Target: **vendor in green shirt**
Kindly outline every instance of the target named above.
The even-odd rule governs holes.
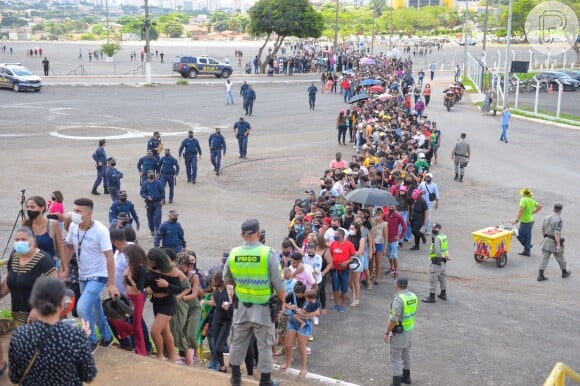
[[[521,198],[519,204],[519,208],[515,222],[517,224],[519,223],[517,240],[518,239],[524,248],[524,250],[518,254],[520,255],[525,256],[530,256],[532,245],[532,230],[534,222],[534,215],[542,209],[542,205],[537,202],[533,197],[533,193],[530,188],[527,187],[520,190]]]

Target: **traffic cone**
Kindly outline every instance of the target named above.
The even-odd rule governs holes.
[[[551,84],[550,85],[548,89],[548,93],[551,94],[553,93],[553,88]]]

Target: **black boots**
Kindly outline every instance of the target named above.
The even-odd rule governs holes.
[[[462,174],[459,178],[459,182],[463,182],[463,176]]]
[[[457,181],[459,179],[459,175],[457,174],[455,174],[454,180]]]
[[[91,192],[91,194],[96,195],[100,195],[100,194],[96,189],[95,187]]]
[[[393,376],[393,384],[392,382],[391,386],[401,386],[402,377],[400,376]]]
[[[537,279],[537,281],[543,281],[548,280],[544,275],[544,270],[540,269],[539,272]]]
[[[440,296],[439,294],[437,297],[443,300],[447,300],[446,291],[447,290],[441,290]]]
[[[231,385],[234,386],[241,386],[241,370],[239,365],[235,366],[236,365],[231,365],[232,375],[230,379],[231,381]]]
[[[564,269],[562,271],[562,278],[566,278],[570,276],[571,272],[570,270]]]
[[[403,369],[403,374],[401,378],[401,383],[404,384],[411,384],[410,370],[407,370]]]
[[[429,303],[436,303],[435,295],[437,294],[433,293],[430,293],[429,297],[426,297],[422,299],[422,302]]]
[[[271,380],[271,374],[269,373],[261,373],[260,375],[260,379],[259,386],[279,386],[280,382],[277,380]]]

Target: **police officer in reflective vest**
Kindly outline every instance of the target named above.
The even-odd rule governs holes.
[[[277,297],[283,306],[285,299],[285,287],[281,279],[279,262],[271,248],[260,243],[259,238],[260,223],[255,219],[248,219],[241,225],[241,235],[244,241],[243,245],[232,249],[226,262],[224,268],[223,278],[225,283],[235,285],[234,308],[233,321],[231,329],[230,364],[232,369],[231,384],[235,386],[241,386],[241,373],[240,366],[244,361],[248,346],[252,338],[252,334],[256,336],[259,355],[260,386],[280,385],[278,381],[271,380],[271,374],[273,370],[273,356],[272,349],[275,333],[274,324],[278,311],[273,298]]]
[[[418,304],[418,300],[416,295],[408,290],[408,279],[403,277],[398,277],[395,287],[397,292],[391,304],[389,320],[385,333],[384,341],[390,345],[390,356],[393,373],[393,382],[391,386],[400,386],[402,383],[407,384],[411,384],[410,368],[411,368],[411,358],[410,354],[412,331],[414,327],[414,320]]]
[[[446,263],[450,258],[448,252],[448,243],[447,238],[441,231],[442,226],[437,222],[432,229],[432,241],[430,249],[429,258],[431,262],[430,275],[430,296],[422,299],[422,301],[426,303],[437,303],[435,298],[436,292],[437,282],[439,280],[441,292],[437,297],[443,300],[447,300],[446,291],[446,286],[447,282],[446,275]]]

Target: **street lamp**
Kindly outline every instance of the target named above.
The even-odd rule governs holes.
[[[144,0],[145,8],[144,7],[145,15],[145,42],[146,40],[145,46],[146,64],[145,62],[146,84],[152,84],[151,67],[150,42],[150,27],[151,23],[149,19],[148,6],[148,0]]]

